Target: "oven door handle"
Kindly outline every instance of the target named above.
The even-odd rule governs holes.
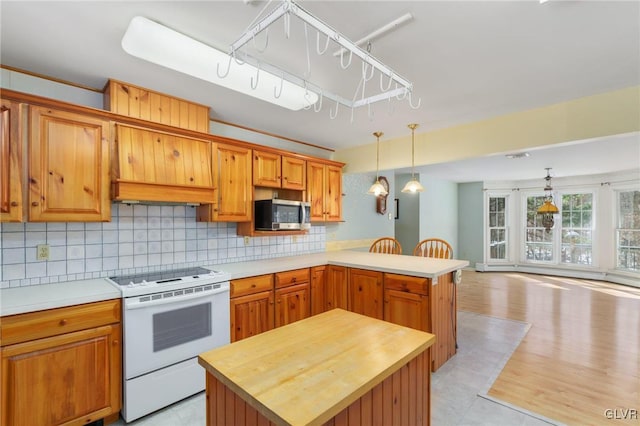
[[[222,293],[229,293],[230,291],[229,287],[223,285],[223,287],[210,290],[205,290],[201,292],[194,293],[168,297],[164,297],[156,299],[152,299],[153,295],[139,296],[131,297],[125,299],[124,308],[125,310],[140,309],[173,303],[203,298],[207,298]],[[148,296],[150,300],[141,301],[139,300]]]

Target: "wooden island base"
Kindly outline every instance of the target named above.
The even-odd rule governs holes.
[[[430,347],[436,339],[433,335],[349,312],[335,309],[200,355],[200,364],[206,369],[207,425],[231,426],[271,425],[430,425]]]

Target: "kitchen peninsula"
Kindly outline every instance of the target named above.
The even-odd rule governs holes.
[[[300,256],[277,258],[212,266],[222,269],[231,274],[231,342],[264,332],[273,328],[335,308],[343,309],[435,334],[438,338],[431,351],[432,359],[431,368],[434,372],[456,354],[456,278],[460,278],[460,271],[469,264],[464,260],[427,258],[414,256],[383,254],[354,251],[336,251]],[[282,283],[291,277],[291,283]]]
[[[384,424],[428,425],[430,421],[430,394],[429,349],[436,339],[434,335],[339,309],[335,309],[202,354],[198,361],[207,371],[207,425],[235,425],[260,424],[266,420],[279,425],[321,425],[334,419],[348,425],[371,424],[374,418]]]

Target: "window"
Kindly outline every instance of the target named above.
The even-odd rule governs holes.
[[[507,238],[506,213],[507,197],[489,197],[489,258],[492,260],[507,260]]]
[[[618,207],[616,237],[616,267],[633,271],[640,271],[640,191],[625,191],[618,193]]]
[[[554,228],[557,227],[557,222],[553,229],[545,231],[542,221],[542,216],[537,214],[538,207],[544,203],[545,196],[528,196],[526,199],[526,216],[525,239],[525,259],[528,261],[553,262],[553,242]]]
[[[561,258],[561,263],[570,264],[592,265],[592,227],[593,197],[593,193],[584,193],[582,194],[566,194],[562,195],[562,205],[561,209],[562,225]]]

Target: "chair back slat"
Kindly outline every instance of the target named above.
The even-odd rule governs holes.
[[[392,254],[402,254],[402,249],[400,243],[395,239],[391,237],[382,237],[373,242],[370,247],[369,252],[375,253]]]
[[[450,245],[447,241],[441,239],[433,238],[429,238],[419,242],[414,249],[413,255],[418,256],[434,258],[451,259],[453,258],[453,251]]]

